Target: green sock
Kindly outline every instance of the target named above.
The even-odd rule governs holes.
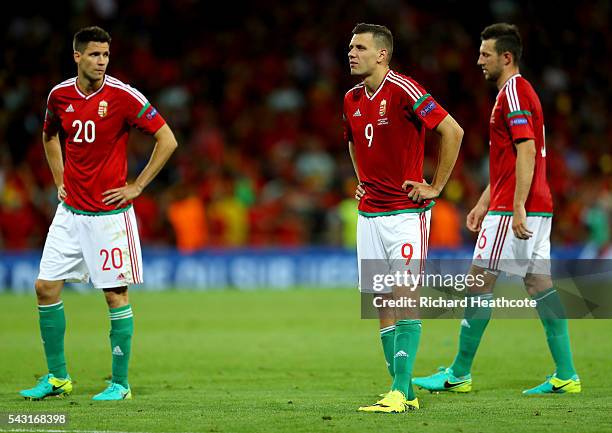
[[[63,302],[61,301],[52,305],[38,305],[39,317],[39,323],[49,372],[58,378],[67,378],[67,371],[64,350],[64,338],[66,325]]]
[[[110,317],[111,323],[110,338],[112,353],[112,382],[120,384],[127,388],[128,386],[128,367],[131,348],[131,340],[134,328],[133,321],[133,316],[130,304],[122,307],[110,309]]]
[[[458,377],[464,376],[470,373],[474,357],[480,343],[482,337],[490,319],[492,310],[491,307],[485,307],[471,306],[472,299],[481,298],[479,299],[488,300],[492,299],[492,293],[483,293],[485,294],[469,295],[467,297],[468,305],[465,309],[464,314],[464,318],[461,323],[461,327],[458,352],[454,361],[451,367],[454,375]]]
[[[568,327],[568,322],[566,316],[565,309],[557,292],[553,287],[543,292],[538,293],[533,299],[537,302],[536,308],[546,332],[547,342],[554,361],[556,365],[556,374],[559,379],[566,380],[576,374],[571,351]]]
[[[395,332],[394,353],[394,378],[392,386],[392,390],[398,390],[402,392],[408,400],[414,400],[415,394],[412,385],[412,372],[420,338],[422,325],[420,320],[401,320],[396,323]]]
[[[394,372],[393,359],[394,355],[395,333],[395,325],[393,325],[380,329],[380,334],[384,355],[387,367],[392,379],[394,376]]]

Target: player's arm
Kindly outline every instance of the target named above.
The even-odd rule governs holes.
[[[54,182],[58,190],[57,196],[60,201],[63,201],[67,195],[64,186],[63,180],[64,168],[62,152],[59,134],[49,135],[45,132],[41,135],[47,161],[53,176]]]
[[[116,208],[119,208],[129,201],[134,199],[139,196],[147,185],[156,177],[177,147],[177,142],[172,131],[166,123],[154,134],[156,143],[151,156],[147,164],[135,181],[131,184],[127,184],[123,187],[109,190],[103,193],[105,197],[102,201],[106,204],[117,203]]]
[[[536,152],[535,142],[533,139],[514,142],[517,152],[515,174],[516,181],[513,205],[513,217],[512,228],[516,237],[520,239],[529,239],[533,233],[528,230],[525,205],[531,186],[534,171]]]
[[[405,191],[409,185],[412,187],[408,195],[412,200],[419,203],[424,200],[438,197],[448,180],[457,159],[464,132],[461,127],[449,113],[434,129],[441,136],[439,158],[431,186],[425,182],[405,181],[402,187]]]
[[[482,222],[488,210],[490,203],[490,184],[488,184],[477,203],[472,210],[468,213],[466,221],[466,225],[469,230],[475,232],[480,232]]]
[[[348,141],[349,152],[352,162],[356,175],[358,182],[359,182],[355,192],[355,199],[360,200],[365,194],[365,190],[360,181],[359,176],[355,154],[355,146],[352,141]]]

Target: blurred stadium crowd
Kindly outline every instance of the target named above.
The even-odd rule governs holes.
[[[97,24],[112,34],[110,74],[140,89],[159,110],[176,133],[180,146],[169,165],[135,203],[144,246],[176,246],[184,252],[205,247],[331,245],[354,246],[356,221],[355,178],[342,133],[341,114],[343,95],[354,83],[347,70],[347,47],[354,24],[364,21],[385,24],[395,33],[393,68],[420,81],[453,115],[466,130],[461,155],[448,186],[434,208],[430,245],[454,249],[474,239],[464,228],[464,218],[488,181],[488,120],[497,89],[485,81],[476,63],[481,28],[495,21],[517,23],[524,39],[523,75],[532,82],[542,101],[547,129],[548,169],[555,205],[553,245],[588,244],[599,252],[610,244],[611,186],[612,34],[608,31],[611,12],[609,1],[567,3],[561,19],[551,19],[547,2],[500,0],[473,3],[468,10],[462,1],[435,2],[434,6],[390,0],[356,2],[342,1],[278,2],[266,0],[242,6],[231,4],[211,12],[207,2],[142,0],[75,0],[58,4],[23,5],[20,12],[2,15],[0,87],[0,250],[40,249],[56,207],[56,190],[44,156],[40,135],[47,94],[53,85],[76,74],[70,39],[79,27]],[[151,138],[135,133],[130,138],[130,172],[133,179],[147,162],[153,145]],[[429,135],[427,147],[426,178],[431,179],[437,153],[436,135]]]

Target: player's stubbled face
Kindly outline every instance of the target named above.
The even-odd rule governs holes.
[[[485,79],[489,81],[496,81],[503,69],[502,56],[498,54],[495,48],[495,40],[493,39],[483,40],[481,43],[477,65],[480,66],[483,72]]]
[[[87,46],[83,53],[79,53],[75,55],[79,68],[87,78],[93,81],[97,81],[102,79],[104,75],[109,62],[109,44],[105,42],[95,42],[91,41]]]
[[[351,75],[363,76],[368,75],[373,72],[377,64],[377,59],[380,51],[377,47],[372,34],[371,33],[353,34],[349,47],[348,58]]]

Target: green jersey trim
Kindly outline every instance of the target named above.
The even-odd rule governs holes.
[[[413,106],[413,111],[416,111],[419,106],[429,97],[432,96],[428,93],[418,99]]]
[[[141,118],[142,116],[151,105],[148,101],[142,108],[139,113],[138,112],[137,118]]]
[[[528,216],[535,216],[548,217],[552,217],[554,213],[550,212],[526,212],[527,217]],[[488,214],[493,215],[512,216],[514,212],[506,211],[488,211]]]
[[[110,211],[98,212],[93,212],[80,210],[72,207],[62,202],[62,205],[67,209],[76,214],[82,215],[93,216],[100,216],[118,214],[125,212],[131,208],[132,204],[128,205],[127,207]]]
[[[369,217],[387,216],[405,213],[421,213],[426,211],[430,209],[435,205],[435,201],[432,200],[429,205],[423,208],[412,208],[383,212],[366,212],[359,210],[358,214],[362,216]]]
[[[516,111],[510,112],[507,116],[507,118],[511,118],[517,116],[525,115],[526,116],[530,116],[532,115],[530,111],[526,110],[518,110],[520,111]]]

